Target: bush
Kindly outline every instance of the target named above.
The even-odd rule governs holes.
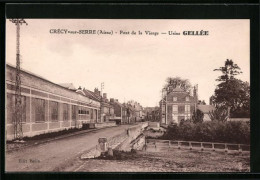
[[[162,139],[177,140],[194,141],[213,142],[232,143],[245,144],[250,144],[250,126],[248,123],[244,122],[226,122],[212,121],[199,123],[195,123],[188,121],[184,121],[181,125],[177,126],[178,125],[173,125],[169,126],[166,132],[161,138]]]
[[[203,112],[198,109],[198,110],[193,112],[192,119],[193,123],[199,123],[203,122],[204,114]]]

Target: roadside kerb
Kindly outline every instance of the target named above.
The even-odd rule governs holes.
[[[78,132],[75,132],[63,135],[49,139],[44,140],[40,140],[32,144],[25,145],[21,147],[11,149],[6,151],[6,152],[10,153],[9,152],[20,150],[24,148],[30,147],[42,144],[53,141],[58,140],[65,138],[74,136],[83,134],[96,131],[99,130],[109,128],[117,127],[118,126],[115,126],[111,127],[106,127],[94,129],[83,130]]]

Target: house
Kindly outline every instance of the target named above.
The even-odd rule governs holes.
[[[125,110],[124,106],[122,105],[124,104],[119,103],[118,99],[110,98],[110,103],[113,107],[114,109],[114,115],[115,115],[113,119],[110,120],[115,121],[116,121],[117,124],[123,124],[123,114]]]
[[[138,121],[142,121],[144,118],[143,107],[140,105],[141,104],[135,101],[131,100],[132,101],[128,101],[128,103],[132,109],[133,112],[135,113],[134,118],[135,122]]]
[[[211,121],[211,119],[209,115],[209,111],[210,112],[215,110],[215,107],[211,105],[197,105],[197,109],[199,110],[204,114],[203,121]]]
[[[137,119],[137,114],[135,109],[131,104],[127,103],[123,103],[123,110],[122,123],[124,124],[128,124],[135,123]]]
[[[188,92],[184,91],[183,89],[178,86],[174,89],[171,85],[169,87],[166,92],[166,93],[160,102],[161,119],[161,123],[164,124],[168,124],[166,125],[173,123],[179,124],[181,120],[184,120],[191,119],[192,115],[192,114],[197,107],[198,96],[197,92],[198,88],[196,85],[193,90],[193,95],[192,95]]]
[[[160,108],[158,107],[145,107],[144,110],[145,115],[145,119],[149,121],[159,121],[160,117]]]
[[[107,93],[103,93],[103,97],[101,94],[99,90],[97,89],[99,88],[95,88],[94,91],[95,92],[91,94],[94,96],[95,96],[95,98],[100,102],[101,110],[100,108],[101,114],[100,123],[104,122],[108,122],[113,119],[114,119],[115,115],[114,112],[114,108],[111,104],[107,97]]]

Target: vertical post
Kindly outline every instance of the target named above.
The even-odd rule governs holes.
[[[26,112],[22,112],[22,105],[21,86],[20,67],[20,24],[21,26],[24,22],[27,26],[27,24],[24,19],[10,19],[10,21],[16,25],[16,72],[15,91],[15,106],[13,119],[14,133],[14,139],[15,139],[21,140],[23,137],[22,120],[23,116],[24,115],[22,114]]]
[[[192,150],[192,146],[191,142],[189,142],[189,146],[190,150]]]
[[[205,150],[204,149],[202,141],[201,144],[201,151]]]
[[[178,149],[181,149],[180,143],[181,142],[177,141],[178,145]]]
[[[212,150],[215,151],[215,147],[213,142],[212,145]]]
[[[228,153],[228,148],[226,142],[225,145],[225,152]]]

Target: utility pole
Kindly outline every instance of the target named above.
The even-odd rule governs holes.
[[[102,122],[102,116],[103,112],[102,112],[103,98],[102,96],[104,87],[104,82],[102,82],[101,85],[101,97],[100,101],[101,99],[100,104],[100,122]]]
[[[22,112],[22,105],[21,86],[20,67],[20,24],[21,26],[24,22],[27,26],[28,25],[24,19],[10,19],[10,21],[16,25],[16,73],[15,92],[15,106],[13,118],[14,132],[14,139],[16,139],[20,140],[23,138],[22,121],[23,113],[25,112]]]

